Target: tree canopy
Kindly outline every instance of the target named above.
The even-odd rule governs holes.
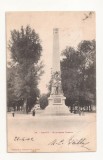
[[[78,101],[90,101],[91,103],[95,103],[96,95],[96,56],[95,58],[96,52],[96,47],[95,40],[89,41],[83,40],[85,41],[80,42],[76,50],[72,47],[67,47],[62,53],[62,54],[64,57],[62,61],[61,62],[61,68],[62,84],[64,95],[65,95],[67,99],[66,100],[67,105],[71,105],[69,104],[74,102],[73,101],[77,100]]]
[[[35,30],[30,28],[30,26],[26,26],[24,29],[22,25],[20,32],[19,30],[15,30],[11,31],[11,38],[9,42],[9,49],[11,54],[11,58],[14,65],[9,68],[8,71],[8,94],[9,96],[9,91],[11,92],[13,91],[12,95],[9,98],[8,96],[8,100],[12,99],[13,100],[15,96],[15,98],[17,101],[21,99],[24,101],[26,107],[30,101],[33,103],[32,106],[36,101],[37,97],[39,96],[40,92],[38,88],[38,83],[40,79],[40,77],[43,73],[42,67],[43,69],[43,64],[40,60],[42,49],[41,42],[39,36],[35,31]]]
[[[41,42],[39,36],[35,31],[35,30],[30,28],[30,26],[26,26],[26,28],[22,28],[24,27],[22,25],[20,32],[19,30],[15,30],[15,28],[12,32],[11,30],[11,38],[9,42],[9,49],[11,53],[11,56],[14,62],[18,62],[20,64],[25,64],[25,63],[29,65],[31,64],[29,63],[37,63],[40,58],[42,49],[42,47],[40,43]]]

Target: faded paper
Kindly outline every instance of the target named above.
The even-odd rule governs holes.
[[[84,112],[83,115],[75,114],[73,113],[67,116],[55,116],[42,114],[46,111],[44,110],[37,110],[34,117],[31,112],[29,114],[19,113],[15,112],[15,117],[12,116],[12,111],[7,112],[7,146],[8,152],[83,152],[96,151],[96,115],[95,106],[92,106],[93,109],[92,112]],[[53,28],[59,28],[59,45],[60,53],[67,47],[65,46],[70,46],[76,48],[79,43],[83,40],[92,40],[96,38],[95,23],[95,12],[89,11],[85,12],[80,12],[10,12],[6,13],[6,31],[7,45],[10,39],[10,31],[15,29],[20,31],[21,26],[25,26],[30,25],[30,27],[35,29],[35,31],[40,35],[41,43],[43,48],[41,60],[43,61],[44,65],[44,69],[45,73],[43,74],[38,86],[40,90],[41,94],[49,92],[46,87],[50,80],[51,76],[52,61],[53,43]],[[7,66],[10,67],[11,59],[11,54],[7,46]],[[7,70],[7,77],[8,75],[8,68]],[[11,95],[7,95],[7,97]]]

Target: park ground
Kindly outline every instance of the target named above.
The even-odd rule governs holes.
[[[8,152],[66,152],[91,151],[95,151],[96,149],[96,113],[85,113],[81,116],[77,114],[71,114],[67,116],[43,116],[42,114],[38,113],[34,116],[31,115],[33,114],[17,114],[13,117],[11,113],[7,113],[7,127],[8,137],[7,135],[8,142],[7,146],[8,150]],[[83,140],[84,137],[85,141],[83,146],[83,144],[78,144],[79,141]],[[67,144],[68,141],[71,141],[69,147]],[[55,144],[50,143],[54,141],[55,141],[56,140]]]

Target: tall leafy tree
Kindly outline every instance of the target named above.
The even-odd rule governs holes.
[[[81,80],[79,74],[78,75],[79,71],[79,67],[81,63],[81,59],[78,53],[75,49],[71,47],[67,47],[63,52],[62,54],[66,57],[62,60],[61,64],[61,68],[62,84],[64,94],[66,97],[66,104],[69,105],[74,101],[78,99],[79,95],[79,85]]]
[[[42,49],[41,42],[39,36],[35,31],[35,30],[30,28],[30,26],[26,26],[24,29],[22,25],[20,32],[19,30],[15,30],[11,31],[11,38],[9,42],[9,49],[11,53],[11,57],[13,64],[15,64],[16,69],[15,76],[13,81],[14,85],[13,84],[14,93],[13,93],[17,100],[22,99],[24,100],[24,109],[27,110],[28,102],[29,101],[30,103],[30,98],[33,103],[35,103],[36,100],[39,95],[38,83],[40,79],[40,77],[43,73],[43,69],[42,71],[43,66],[42,61],[40,64],[40,60]]]
[[[96,50],[95,40],[91,41],[84,41],[80,42],[77,48],[78,49],[71,48],[73,47],[68,47],[61,53],[66,57],[62,59],[61,66],[62,84],[64,93],[67,98],[66,102],[68,106],[69,105],[75,101],[77,100],[85,103],[87,101],[91,101],[91,103],[94,103],[95,101],[96,89],[96,65],[95,54]]]
[[[81,85],[80,85],[83,91],[84,100],[85,99],[86,99],[90,101],[95,104],[96,102],[96,44],[95,40],[89,41],[85,41],[87,40],[83,41],[78,45],[78,51],[82,58],[83,57],[84,57],[82,61],[82,63],[80,67],[80,69],[82,74],[81,78],[82,77]]]

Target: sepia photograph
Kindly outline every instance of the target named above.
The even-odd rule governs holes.
[[[96,152],[96,99],[96,13],[93,11],[49,11],[15,12],[6,12],[5,19],[6,17],[6,70],[7,84],[6,88],[7,94],[7,107],[6,111],[7,127],[7,152],[16,153],[33,153],[37,152],[39,153],[44,152],[48,153],[53,152],[59,153],[70,152]]]

